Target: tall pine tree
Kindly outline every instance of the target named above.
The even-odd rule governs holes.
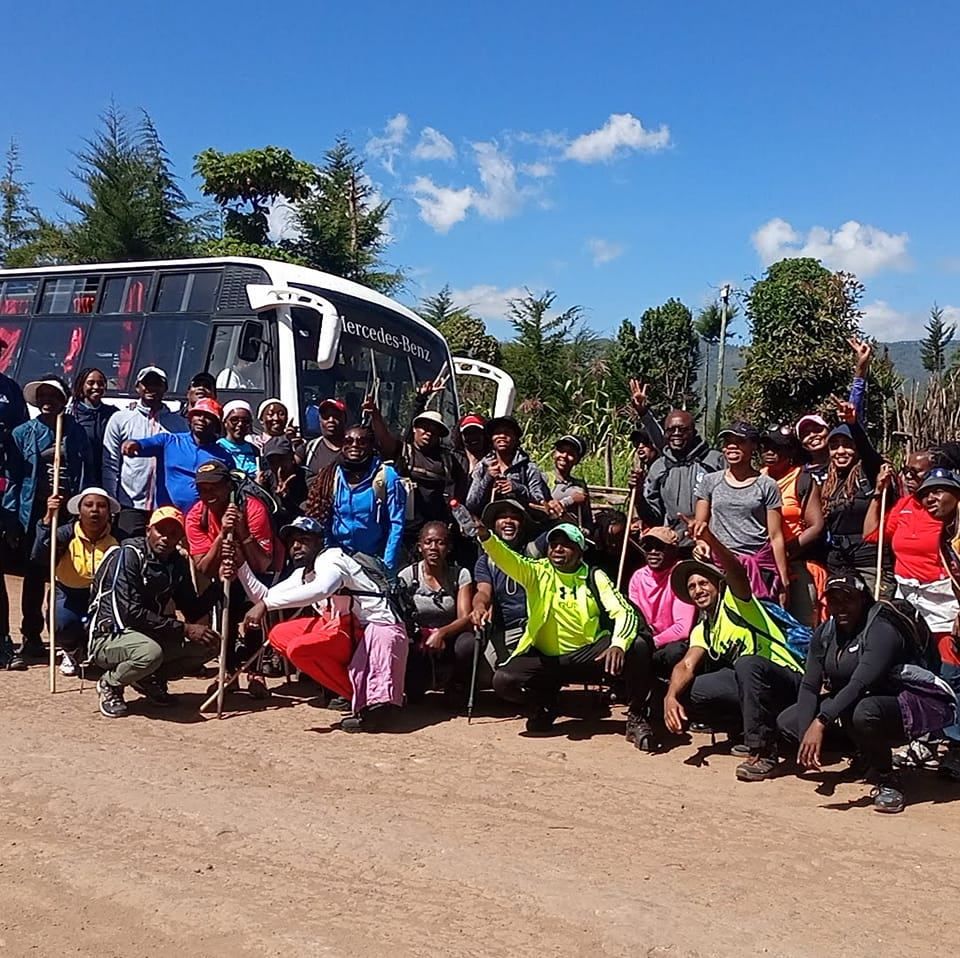
[[[944,322],[944,309],[934,303],[930,311],[930,318],[926,326],[926,337],[921,344],[921,358],[924,368],[934,376],[938,376],[942,374],[947,365],[947,349],[955,334],[955,325]]]

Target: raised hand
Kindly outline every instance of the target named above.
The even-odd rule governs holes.
[[[855,354],[856,366],[856,376],[859,378],[865,378],[867,372],[873,355],[873,347],[868,341],[861,340],[856,337],[850,337],[848,343]]]
[[[649,384],[642,384],[639,380],[630,378],[629,384],[631,403],[636,410],[638,414],[642,415],[647,409],[649,404],[648,399]]]
[[[856,423],[857,419],[857,414],[856,407],[848,401],[834,395],[830,396],[835,405],[840,421],[849,425]]]

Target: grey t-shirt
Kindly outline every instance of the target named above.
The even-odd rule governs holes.
[[[732,551],[747,554],[756,554],[768,541],[766,514],[768,510],[782,508],[782,497],[777,483],[767,475],[759,475],[751,484],[741,487],[733,486],[726,480],[725,470],[704,475],[696,487],[695,495],[697,500],[706,499],[711,505],[710,529],[720,542]]]
[[[425,583],[422,562],[416,565],[416,585],[414,589],[415,577],[415,567],[411,565],[402,570],[399,574],[400,579],[412,596],[417,614],[417,621],[421,628],[435,629],[449,624],[457,618],[457,596],[460,588],[471,584],[473,580],[470,571],[455,564],[449,565],[447,580],[439,591],[434,591]]]

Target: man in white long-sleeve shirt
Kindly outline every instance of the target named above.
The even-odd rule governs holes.
[[[338,694],[352,699],[353,714],[343,720],[340,727],[346,731],[377,731],[390,707],[402,705],[408,644],[406,632],[380,588],[358,562],[340,548],[323,549],[323,529],[320,523],[308,517],[299,517],[279,531],[295,569],[289,577],[268,590],[244,565],[237,573],[250,599],[256,603],[244,619],[244,629],[259,628],[265,612],[283,609],[310,610],[271,628],[267,637],[271,645],[301,671]]]
[[[139,401],[132,409],[123,410],[112,416],[108,422],[103,438],[102,465],[103,486],[111,496],[121,503],[121,511],[117,521],[118,537],[122,539],[145,535],[147,518],[156,506],[156,476],[157,464],[155,459],[123,457],[121,450],[125,441],[138,440],[164,432],[174,433],[187,431],[187,423],[182,417],[168,410],[164,403],[167,386],[167,376],[163,370],[154,366],[141,368],[136,377],[136,389]]]

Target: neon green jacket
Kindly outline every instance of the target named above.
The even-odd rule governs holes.
[[[511,658],[533,647],[548,656],[560,656],[593,643],[601,637],[601,611],[588,584],[588,568],[585,563],[572,573],[560,573],[548,559],[530,559],[517,554],[494,534],[480,544],[488,556],[500,569],[525,589],[528,617],[526,628]],[[638,633],[639,623],[636,611],[616,589],[604,571],[596,569],[593,577],[602,607],[614,625],[610,644],[625,651],[631,646]]]

